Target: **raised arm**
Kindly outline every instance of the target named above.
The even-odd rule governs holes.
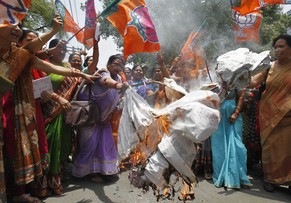
[[[158,64],[160,65],[161,69],[162,72],[164,77],[169,78],[170,78],[170,75],[168,69],[167,69],[165,64],[164,61],[163,54],[159,52],[157,52],[156,55]]]
[[[93,55],[93,61],[88,67],[88,73],[91,75],[95,73],[97,65],[99,61],[99,47],[98,45],[100,40],[100,36],[98,36],[98,40],[94,40]]]
[[[33,40],[26,44],[24,47],[26,49],[33,53],[35,53],[41,49],[54,35],[58,33],[61,28],[63,24],[62,19],[57,13],[53,19],[53,26],[52,30]]]

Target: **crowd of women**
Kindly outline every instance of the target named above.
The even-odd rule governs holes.
[[[157,53],[157,66],[149,68],[136,64],[131,68],[125,66],[125,62],[121,54],[112,55],[108,60],[106,68],[97,68],[99,55],[98,40],[94,44],[93,55],[86,58],[82,64],[82,55],[76,51],[69,56],[68,62],[64,62],[66,51],[66,43],[58,39],[51,40],[46,50],[41,49],[60,29],[62,25],[62,20],[57,14],[53,20],[52,31],[40,36],[36,32],[19,28],[20,25],[0,24],[0,72],[1,76],[0,135],[0,199],[5,203],[7,194],[15,202],[41,202],[40,199],[52,195],[59,195],[63,193],[62,176],[70,155],[73,156],[72,176],[79,178],[89,177],[94,183],[118,181],[118,174],[116,136],[121,110],[117,108],[122,98],[123,92],[129,85],[154,108],[164,108],[174,100],[167,95],[163,84],[165,80],[173,80],[188,91],[193,90],[197,85],[197,81],[205,81],[207,77],[205,66],[197,65],[195,59],[187,60],[181,59],[181,55],[177,56],[172,65],[168,66],[164,62],[162,54]],[[291,35],[280,35],[273,42],[276,58],[269,70],[258,74],[252,78],[250,88],[258,87],[266,80],[266,88],[263,92],[253,126],[260,124],[260,129],[250,134],[261,139],[261,159],[264,177],[264,188],[270,192],[274,191],[274,185],[291,185],[291,151],[287,149],[291,141],[290,131],[291,125],[290,81],[291,67]],[[202,168],[206,179],[212,179],[216,187],[243,188],[248,188],[252,185],[247,175],[247,151],[243,141],[243,119],[240,112],[243,108],[245,95],[243,90],[234,89],[230,91],[225,90],[225,99],[221,106],[221,120],[217,131],[208,139],[197,145],[197,155],[193,165],[193,170],[197,175]],[[71,108],[70,102],[74,96],[83,78],[88,82],[78,92],[77,99],[83,101],[90,99],[97,105],[100,111],[101,122],[97,124],[87,125],[76,130],[66,124],[64,117],[65,111]],[[53,91],[43,91],[40,98],[34,98],[32,80],[49,77],[52,83]],[[13,88],[7,88],[13,81]],[[174,99],[182,98],[182,93]]]

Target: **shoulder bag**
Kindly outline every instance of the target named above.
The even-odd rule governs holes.
[[[78,95],[85,83],[85,81],[83,80],[74,96],[72,101],[71,102],[70,101],[72,109],[65,111],[65,120],[66,124],[67,124],[74,127],[81,127],[93,125],[100,122],[101,118],[100,112],[97,104],[94,102],[92,100],[91,84],[86,85],[89,89],[89,96],[88,101],[77,101],[77,97]]]

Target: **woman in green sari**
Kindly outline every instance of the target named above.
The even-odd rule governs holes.
[[[71,151],[72,137],[72,128],[65,123],[64,118],[64,110],[69,109],[70,107],[70,101],[80,80],[79,78],[67,77],[62,76],[57,74],[49,74],[50,80],[51,78],[54,93],[51,100],[45,101],[45,107],[43,108],[45,116],[46,130],[48,142],[50,157],[50,165],[47,173],[48,177],[48,187],[54,194],[58,195],[62,194],[61,178],[61,174],[63,170],[64,165]],[[65,56],[66,50],[65,44],[64,44],[48,59],[52,64],[62,66],[65,68],[69,68],[69,64],[63,64],[62,62]],[[55,47],[62,42],[57,39],[51,41],[49,48]]]

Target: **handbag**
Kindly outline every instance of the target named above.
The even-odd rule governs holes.
[[[89,89],[89,96],[88,101],[77,101],[77,97],[78,95],[85,83],[85,81],[82,81],[82,82],[78,88],[78,89],[74,96],[72,101],[70,102],[72,108],[69,110],[65,111],[65,123],[71,126],[76,127],[81,127],[93,125],[99,123],[101,120],[100,112],[98,106],[95,102],[93,102],[91,98],[92,94],[91,89],[91,84],[87,85]]]

